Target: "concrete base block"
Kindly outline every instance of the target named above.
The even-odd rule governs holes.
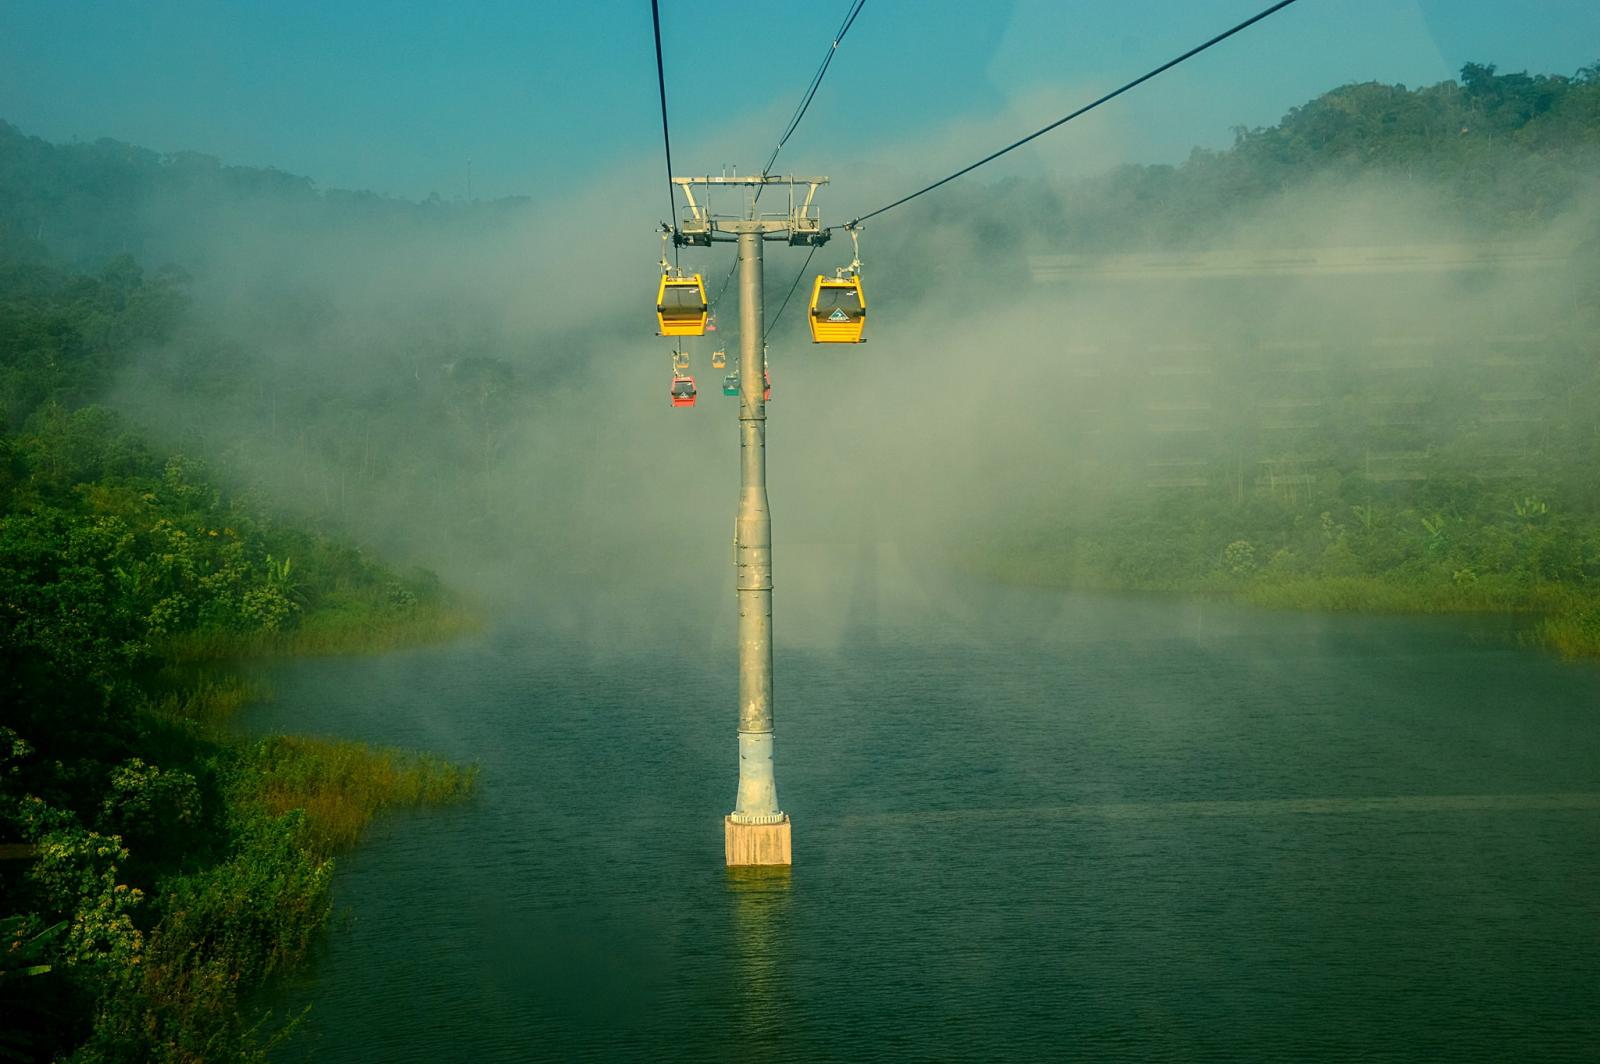
[[[727,866],[779,865],[788,866],[792,864],[791,843],[791,822],[786,814],[781,822],[757,825],[735,823],[731,817],[725,817],[725,854]]]

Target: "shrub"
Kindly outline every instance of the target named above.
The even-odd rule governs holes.
[[[1233,576],[1246,576],[1256,570],[1255,550],[1250,542],[1243,540],[1235,540],[1227,545],[1223,552],[1222,561],[1223,567]]]

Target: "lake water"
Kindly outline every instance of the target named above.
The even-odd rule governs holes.
[[[373,658],[307,661],[274,672],[275,700],[249,712],[249,728],[326,733],[430,750],[482,764],[481,795],[463,807],[390,817],[338,869],[335,900],[348,914],[307,980],[285,989],[282,1004],[313,1003],[306,1033],[280,1056],[338,1061],[1045,1059],[1600,1060],[1600,672],[1515,647],[1496,623],[1283,614],[1163,598],[1098,596],[1000,588],[912,564],[888,547],[865,547],[825,565],[823,550],[778,555],[777,735],[779,798],[795,820],[793,872],[730,873],[722,867],[721,818],[733,801],[736,767],[732,593],[675,598],[670,584],[608,593],[591,602],[558,595],[470,641]]]

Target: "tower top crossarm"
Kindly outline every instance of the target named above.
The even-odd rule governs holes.
[[[802,176],[770,174],[768,175],[717,175],[676,177],[672,178],[673,183],[680,186],[765,186],[785,184],[796,185],[806,185],[813,189],[829,183],[830,179],[825,176]]]
[[[785,240],[792,245],[820,245],[827,241],[829,232],[821,225],[819,211],[813,201],[818,189],[830,181],[827,177],[764,174],[748,176],[710,175],[672,178],[672,183],[683,191],[686,205],[681,224],[674,230],[674,242],[681,246],[708,246],[714,241],[733,241],[740,232],[760,231],[766,239]],[[716,214],[711,211],[710,194],[714,188],[764,189],[773,186],[788,186],[788,200],[785,210],[758,213],[755,196],[742,195],[738,215]],[[698,200],[695,194],[695,188],[705,190]]]

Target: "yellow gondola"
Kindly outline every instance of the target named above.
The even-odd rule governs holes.
[[[829,278],[823,275],[817,275],[813,288],[808,319],[813,343],[862,343],[866,306],[859,275],[853,273],[848,276]]]
[[[659,333],[664,336],[704,336],[708,315],[708,305],[701,275],[677,276],[663,273],[658,292],[657,309]]]

